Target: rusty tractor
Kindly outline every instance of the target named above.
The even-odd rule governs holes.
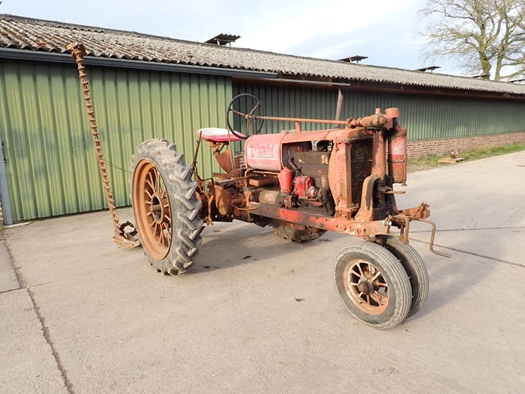
[[[198,138],[192,162],[186,165],[183,152],[178,152],[175,145],[161,139],[147,140],[137,147],[132,164],[132,202],[138,233],[150,263],[160,272],[167,274],[181,274],[191,267],[200,244],[203,228],[214,222],[240,220],[260,226],[272,226],[277,234],[296,243],[315,240],[328,230],[352,236],[356,239],[340,252],[335,263],[335,285],[344,304],[354,316],[370,326],[383,329],[392,328],[421,309],[428,295],[429,288],[427,271],[420,255],[408,243],[410,223],[414,221],[426,222],[432,226],[430,247],[432,251],[436,225],[429,220],[429,206],[424,203],[410,209],[398,209],[395,198],[394,182],[404,184],[407,178],[407,132],[398,122],[399,112],[398,108],[377,109],[375,114],[358,119],[328,120],[273,117],[265,116],[261,102],[254,95],[242,94],[233,99],[227,109],[227,129],[205,128],[198,130]],[[205,179],[199,175],[196,164],[199,150],[203,144],[208,144],[223,171]],[[275,134],[260,134],[264,121],[288,121],[294,128]],[[308,122],[328,125],[327,130],[303,131],[301,125]],[[399,231],[398,235],[390,234],[393,227]]]

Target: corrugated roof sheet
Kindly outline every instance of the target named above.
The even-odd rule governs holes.
[[[525,86],[435,73],[431,74],[408,70],[346,63],[346,62],[286,55],[240,48],[235,48],[142,34],[134,32],[116,30],[20,17],[11,15],[0,14],[0,47],[27,50],[63,53],[67,53],[66,46],[72,42],[83,42],[90,56],[135,60],[226,68],[279,73],[289,75],[400,84],[425,87],[444,88],[525,95]]]

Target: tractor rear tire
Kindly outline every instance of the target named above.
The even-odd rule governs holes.
[[[291,223],[279,221],[273,221],[271,224],[274,229],[276,235],[295,242],[307,242],[312,241],[318,238],[326,232],[325,230],[321,230],[316,228],[298,225]]]
[[[362,241],[351,245],[342,250],[337,257],[334,273],[335,284],[342,301],[350,312],[358,319],[370,326],[381,329],[388,329],[397,326],[407,317],[411,304],[412,291],[409,279],[403,267],[396,257],[386,249],[372,242]]]
[[[389,235],[376,236],[376,242],[383,246],[397,258],[403,266],[409,278],[412,289],[412,301],[408,316],[412,316],[420,310],[428,298],[429,290],[429,279],[427,270],[422,258],[418,253],[411,245],[405,244],[397,237]]]
[[[192,179],[192,168],[185,165],[184,154],[176,152],[176,146],[163,139],[151,139],[139,145],[133,157],[131,184],[131,197],[137,230],[149,262],[160,272],[166,275],[173,275],[182,274],[193,265],[193,261],[202,240],[200,234],[203,227],[203,223],[199,216],[201,204],[196,195],[197,184]]]

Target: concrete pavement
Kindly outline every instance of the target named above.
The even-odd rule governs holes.
[[[512,154],[410,174],[406,195],[398,197],[399,207],[415,206],[423,200],[431,205],[432,218],[438,225],[437,248],[453,255],[449,260],[428,252],[429,228],[414,225],[411,242],[425,260],[431,281],[430,298],[421,311],[393,330],[381,331],[370,328],[352,318],[340,301],[333,284],[333,266],[336,256],[349,240],[344,236],[330,233],[308,244],[292,244],[276,237],[272,230],[242,223],[216,224],[204,230],[204,241],[193,269],[181,277],[164,277],[149,267],[141,249],[121,250],[111,242],[111,220],[107,211],[34,222],[30,225],[5,231],[7,247],[22,287],[0,293],[0,377],[0,393],[138,393],[198,393],[217,392],[240,393],[392,392],[399,393],[522,393],[525,386],[525,291],[523,285],[525,278],[525,151]],[[121,219],[131,218],[130,209],[120,211]]]

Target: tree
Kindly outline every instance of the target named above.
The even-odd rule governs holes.
[[[420,16],[427,21],[427,26],[419,33],[428,41],[424,54],[427,59],[433,59],[449,57],[458,62],[469,72],[481,72],[482,78],[498,80],[510,80],[525,76],[525,0],[427,0],[425,5],[420,11]]]

